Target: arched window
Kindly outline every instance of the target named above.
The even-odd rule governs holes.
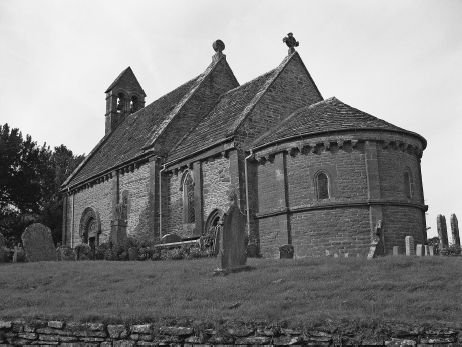
[[[133,113],[137,111],[138,109],[138,105],[137,98],[136,96],[132,96],[130,102],[130,113]]]
[[[183,217],[184,223],[195,223],[195,218],[194,195],[194,183],[190,173],[188,172],[185,177],[183,183]]]
[[[118,114],[119,113],[123,111],[124,107],[125,99],[125,95],[123,93],[119,93],[117,96],[117,106],[116,110]]]
[[[329,182],[327,174],[323,172],[321,172],[317,174],[315,178],[316,186],[317,199],[319,200],[324,199],[328,199],[329,197]]]
[[[411,176],[409,171],[405,171],[404,174],[404,191],[405,195],[409,200],[412,196],[412,183]]]

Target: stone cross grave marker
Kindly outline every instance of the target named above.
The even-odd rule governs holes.
[[[416,255],[420,257],[423,256],[424,256],[423,249],[424,251],[423,245],[421,244],[417,244],[416,249]]]
[[[445,216],[439,214],[437,217],[437,227],[438,235],[440,242],[440,250],[441,250],[448,247],[448,243],[447,228]]]
[[[407,236],[405,237],[406,255],[408,256],[415,255],[414,238],[411,236]]]
[[[220,239],[220,247],[221,269],[216,270],[216,274],[233,272],[250,269],[246,264],[247,258],[246,249],[248,240],[246,232],[246,217],[240,210],[237,204],[237,199],[234,198],[227,213],[224,216],[223,226]]]
[[[23,233],[21,237],[27,261],[31,262],[40,261],[56,261],[56,252],[52,238],[50,229],[44,225],[39,223],[34,223],[27,227]]]
[[[453,243],[459,246],[461,245],[460,242],[460,237],[457,218],[455,214],[452,214],[450,218],[450,220],[451,230]]]

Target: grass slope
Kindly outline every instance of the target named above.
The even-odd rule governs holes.
[[[257,320],[274,321],[289,320],[296,325],[308,325],[320,320],[391,321],[407,323],[436,323],[462,326],[462,257],[453,258],[437,257],[430,258],[389,257],[369,261],[357,258],[338,259],[326,258],[287,260],[249,259],[249,264],[254,267],[253,271],[215,277],[211,275],[218,259],[207,259],[188,261],[142,262],[48,262],[0,265],[0,318],[34,317],[115,322],[155,321],[162,319],[191,319],[215,322],[221,320],[235,320],[244,321]]]

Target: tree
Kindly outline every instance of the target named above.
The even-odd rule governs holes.
[[[18,128],[12,129],[6,124],[0,127],[0,230],[12,243],[19,242],[21,233],[27,225],[35,221],[39,221],[51,228],[55,242],[59,242],[61,238],[62,208],[62,199],[58,190],[65,179],[78,165],[83,160],[84,155],[74,156],[72,152],[63,145],[55,147],[53,152],[46,144],[38,146],[28,134],[24,140]]]

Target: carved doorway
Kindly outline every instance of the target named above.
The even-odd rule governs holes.
[[[223,216],[223,212],[219,209],[215,209],[209,216],[206,223],[205,233],[205,237],[206,243],[205,247],[210,248],[213,255],[218,256],[220,244],[219,246],[220,235],[222,230],[222,226],[221,221]]]
[[[99,244],[99,235],[101,232],[101,225],[98,213],[92,208],[89,207],[84,210],[80,221],[79,232],[82,242],[87,244],[91,247],[92,257],[95,253],[96,248]]]

